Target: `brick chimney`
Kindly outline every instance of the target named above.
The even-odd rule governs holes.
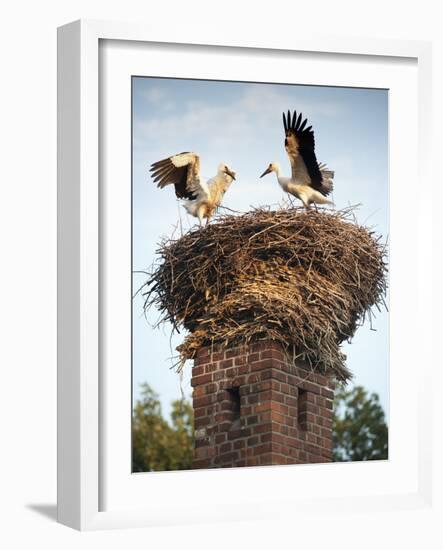
[[[192,373],[193,401],[195,421],[195,441],[194,468],[230,467],[325,462],[330,462],[332,458],[332,426],[333,384],[330,378],[316,373],[287,357],[280,345],[273,341],[268,340],[240,347],[225,348],[218,346],[202,348],[197,352]]]

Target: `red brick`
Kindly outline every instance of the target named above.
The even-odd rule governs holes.
[[[269,442],[266,443],[263,443],[259,445],[254,448],[254,455],[264,454],[272,451],[272,444]]]
[[[236,430],[232,430],[228,431],[228,439],[232,440],[241,438],[249,436],[251,432],[250,428],[240,428]]]
[[[207,413],[205,408],[202,407],[194,410],[194,418],[198,418],[204,416],[206,416]]]
[[[231,386],[232,384],[232,379],[236,376],[237,376],[238,371],[238,367],[231,367],[225,369],[225,378],[229,380],[230,378],[231,382]],[[227,360],[230,361],[232,360]]]
[[[193,389],[193,394],[192,392],[193,398],[204,396],[206,392],[206,388],[203,386],[198,386]]]
[[[262,341],[263,342],[257,342],[251,345],[250,348],[252,352],[259,352],[266,349],[271,348],[270,343],[266,343]]]
[[[248,373],[250,369],[249,365],[245,364],[237,367],[237,373],[240,375],[244,375]]]
[[[287,419],[281,414],[275,411],[271,411],[271,419],[276,422],[282,423],[287,423]]]
[[[316,416],[314,414],[310,413],[306,413],[305,417],[307,422],[316,422]]]
[[[206,413],[208,416],[211,415],[215,414],[215,413],[218,409],[217,404],[212,404],[206,407]]]
[[[260,359],[272,359],[278,362],[283,362],[284,360],[284,355],[281,351],[273,350],[264,350],[260,352]]]
[[[327,398],[332,400],[334,397],[334,393],[332,390],[323,387],[320,391],[321,395]]]
[[[273,398],[273,394],[271,390],[267,390],[265,391],[259,391],[259,401],[262,402],[269,400],[270,400]]]
[[[216,413],[215,418],[216,423],[222,423],[225,421],[231,422],[232,420],[232,412],[228,411],[224,411],[222,412]]]
[[[297,398],[288,396],[285,396],[284,402],[288,405],[292,407],[297,407],[298,403]]]
[[[208,347],[201,347],[197,352],[195,356],[195,359],[198,359],[209,356],[211,353],[210,348]]]
[[[287,383],[289,378],[288,375],[285,374],[279,370],[273,369],[273,378],[283,383]]]
[[[333,400],[326,399],[325,408],[331,411],[333,410]]]
[[[232,387],[235,388],[239,388],[245,384],[246,378],[245,376],[236,376],[236,377],[232,379]]]
[[[316,415],[318,415],[320,410],[318,406],[311,403],[306,403],[306,411]]]
[[[284,400],[285,398],[284,394],[281,393],[276,391],[272,391],[272,400],[282,404],[284,404]]]
[[[260,412],[271,410],[272,406],[273,403],[270,401],[265,401],[264,403],[260,403],[256,405],[255,410],[255,412],[259,413]]]
[[[229,452],[232,450],[232,442],[228,442],[221,444],[219,448],[219,451],[221,454]]]
[[[239,456],[237,452],[228,452],[230,453],[221,454],[217,457],[220,464],[225,464],[231,466],[234,460]]]
[[[219,390],[217,394],[217,398],[218,402],[229,401],[231,400],[230,392],[228,390],[232,387],[230,383],[229,383],[225,381],[219,384]]]
[[[254,415],[247,418],[247,425],[256,424],[258,421],[258,416],[256,415]]]
[[[194,366],[192,369],[192,376],[198,376],[204,373],[204,366]]]
[[[193,403],[194,409],[211,404],[213,399],[216,397],[213,395],[205,395],[205,396],[193,398]]]
[[[272,420],[271,415],[271,411],[269,410],[270,411],[265,411],[259,414],[259,423],[261,424],[269,422]]]
[[[244,348],[240,347],[236,348],[231,348],[226,350],[225,353],[225,357],[226,359],[233,358],[244,357],[246,352]]]
[[[280,385],[280,391],[285,394],[288,395],[292,396],[296,396],[298,392],[297,387],[298,386],[290,386],[290,385],[286,383]]]
[[[256,361],[252,364],[251,365],[252,369],[257,370],[261,370],[269,368],[272,368],[274,364],[272,359],[262,359],[264,360]]]
[[[212,374],[202,374],[204,375],[196,376],[191,378],[191,386],[195,386],[204,384],[208,383],[212,381]]]
[[[223,422],[218,425],[218,430],[221,432],[228,432],[232,426],[232,423],[230,422]]]
[[[205,386],[205,390],[206,394],[216,394],[217,392],[217,384],[215,383],[210,383]]]
[[[272,369],[267,369],[269,370],[265,370],[261,371],[260,376],[261,380],[268,380],[272,379],[273,375]]]
[[[275,429],[272,423],[270,422],[266,422],[268,423],[263,423],[257,424],[254,426],[253,427],[253,433],[256,433],[269,432]]]
[[[287,415],[288,415],[289,411],[288,407],[285,405],[278,402],[274,402],[273,400],[272,405],[272,409],[282,413],[282,414]]]

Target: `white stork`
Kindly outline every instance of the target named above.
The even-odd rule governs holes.
[[[183,205],[189,214],[198,218],[201,226],[204,218],[209,222],[216,210],[221,204],[223,197],[236,175],[225,163],[221,163],[218,167],[217,175],[205,182],[201,179],[200,170],[200,160],[198,154],[191,152],[183,152],[151,164],[150,170],[154,181],[160,189],[170,184],[174,184],[176,197],[185,200]]]
[[[272,162],[260,177],[275,171],[279,183],[283,190],[301,200],[307,210],[311,204],[334,204],[326,198],[332,191],[334,172],[327,169],[326,164],[319,164],[316,159],[314,133],[311,126],[307,127],[307,119],[303,119],[302,112],[298,116],[295,110],[293,115],[288,111],[287,116],[283,112],[283,121],[285,133],[285,148],[291,164],[292,174],[290,178],[282,176],[280,166],[277,162]]]

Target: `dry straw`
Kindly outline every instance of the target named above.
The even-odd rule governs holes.
[[[313,368],[335,376],[338,380],[347,381],[351,376],[340,348],[342,342],[351,338],[374,306],[384,305],[387,272],[386,251],[380,237],[356,222],[352,208],[339,211],[306,211],[301,208],[285,208],[280,210],[259,209],[240,215],[224,215],[206,227],[190,231],[180,238],[163,240],[158,251],[159,259],[143,289],[146,309],[154,305],[162,312],[160,322],[169,321],[177,331],[184,327],[188,332],[178,350],[181,361],[192,358],[201,346],[215,344],[232,345],[265,339],[277,340],[292,354],[302,357]]]

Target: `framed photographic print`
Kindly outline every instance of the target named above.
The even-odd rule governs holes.
[[[422,318],[430,307],[427,296],[430,220],[424,215],[426,199],[414,193],[415,186],[426,179],[428,166],[430,53],[428,43],[298,37],[293,43],[230,41],[190,44],[187,36],[161,36],[142,26],[82,20],[59,28],[59,142],[59,212],[58,505],[60,522],[82,530],[240,519],[281,518],[325,510],[423,508],[431,501],[429,405],[425,390],[431,367],[431,350],[404,345],[425,336]],[[411,216],[410,196],[416,196]]]

